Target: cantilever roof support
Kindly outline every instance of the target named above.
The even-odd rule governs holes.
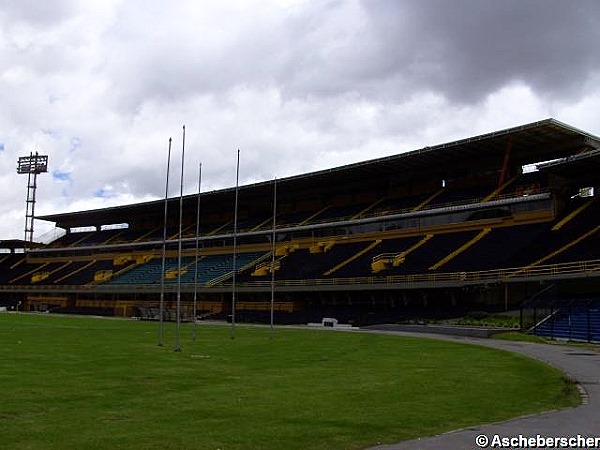
[[[511,148],[512,144],[512,137],[513,136],[509,135],[507,145],[505,152],[504,160],[503,165],[498,184],[498,189],[500,189],[504,183],[505,179],[509,176],[508,173],[508,169],[510,157]]]

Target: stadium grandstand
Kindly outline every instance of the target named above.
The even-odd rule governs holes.
[[[183,197],[183,221],[179,235],[179,197],[167,199],[167,237],[164,241],[165,200],[108,208],[35,217],[55,224],[60,236],[48,244],[27,245],[22,241],[0,241],[0,304],[25,310],[158,318],[159,292],[165,291],[166,318],[174,317],[176,284],[180,287],[183,315],[226,320],[231,311],[232,291],[236,294],[237,321],[268,322],[272,288],[275,294],[275,323],[307,323],[329,317],[357,325],[460,316],[470,311],[532,310],[539,333],[557,333],[572,314],[583,314],[588,331],[581,339],[598,340],[591,326],[600,308],[600,202],[598,198],[600,163],[600,139],[550,118],[542,121],[432,147],[322,171]],[[197,311],[192,311],[192,292],[198,291]],[[163,270],[163,244],[167,251]]]

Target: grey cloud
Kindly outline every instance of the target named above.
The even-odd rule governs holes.
[[[282,54],[282,41],[278,37],[282,32],[280,19],[267,8],[251,16],[236,14],[226,17],[229,12],[228,8],[212,5],[206,8],[197,8],[188,15],[183,15],[164,2],[156,2],[141,11],[126,3],[119,15],[119,19],[108,32],[110,51],[106,54],[105,74],[113,86],[118,106],[128,109],[138,108],[142,102],[149,100],[176,102],[195,95],[223,92],[240,85],[258,85],[271,84],[273,74],[277,72]],[[129,26],[129,22],[136,22],[135,26]]]
[[[508,0],[504,1],[482,0],[428,0],[416,2],[391,2],[383,0],[363,1],[375,34],[377,45],[381,46],[380,57],[370,62],[380,69],[375,72],[408,79],[415,88],[435,90],[456,101],[474,101],[497,89],[514,81],[524,82],[543,95],[549,92],[564,96],[576,94],[592,74],[600,69],[600,30],[594,19],[600,16],[600,3],[593,0],[570,2],[555,0]]]
[[[19,22],[38,27],[55,27],[65,20],[73,16],[79,8],[75,0],[47,0],[43,1],[35,0],[4,0],[1,7],[0,18],[4,18],[6,22],[12,25]]]
[[[107,57],[106,75],[114,85],[115,98],[124,108],[134,109],[150,97],[174,103],[189,95],[203,95],[224,92],[237,86],[277,87],[285,98],[328,97],[352,93],[374,101],[396,103],[405,101],[416,93],[435,92],[455,102],[472,103],[501,88],[515,82],[525,83],[541,95],[574,96],[581,94],[591,76],[600,70],[600,29],[593,20],[600,15],[600,3],[594,0],[567,2],[559,0],[463,0],[459,1],[439,0],[408,1],[369,0],[360,3],[336,1],[299,5],[293,10],[275,13],[267,7],[249,14],[233,14],[224,24],[219,21],[230,12],[227,8],[210,10],[201,9],[185,17],[171,14],[169,6],[157,2],[142,11],[134,4],[126,3],[115,26],[113,46]]]
[[[178,190],[181,124],[187,125],[185,193],[196,191],[198,161],[203,163],[203,190],[231,187],[235,182],[235,148],[241,147],[241,183],[292,175],[414,149],[553,116],[597,134],[598,88],[589,79],[600,79],[597,30],[591,22],[597,18],[600,3],[588,1],[374,0],[271,2],[183,1],[171,5],[161,0],[92,0],[84,2],[4,2],[0,14],[0,58],[7,63],[0,70],[0,90],[6,103],[0,113],[0,140],[6,149],[0,152],[0,193],[5,203],[0,215],[0,237],[21,236],[25,183],[14,172],[16,157],[35,148],[50,154],[51,170],[69,175],[70,183],[48,176],[40,179],[39,214],[50,213],[163,197],[168,136],[173,136],[172,195]],[[583,99],[576,97],[590,83]],[[94,199],[94,193],[111,197]]]

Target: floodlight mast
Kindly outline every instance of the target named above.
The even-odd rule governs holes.
[[[38,152],[31,152],[29,156],[19,157],[17,167],[17,174],[28,174],[28,181],[26,205],[26,211],[24,235],[24,241],[32,244],[33,240],[36,196],[37,182],[37,175],[48,171],[48,155],[39,155]]]

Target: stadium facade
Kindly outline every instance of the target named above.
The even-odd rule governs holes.
[[[156,318],[160,290],[165,292],[167,317],[173,317],[176,289],[180,289],[184,316],[191,317],[194,291],[198,296],[196,316],[225,319],[230,314],[232,297],[236,295],[236,316],[239,321],[265,321],[269,317],[271,294],[275,300],[275,319],[277,323],[306,322],[329,316],[357,324],[391,322],[406,319],[460,315],[467,311],[501,311],[552,298],[552,302],[595,301],[600,297],[600,200],[600,138],[551,119],[406,153],[312,173],[183,197],[182,231],[179,235],[179,197],[167,200],[167,237],[164,241],[165,201],[155,201],[109,208],[36,217],[54,223],[63,235],[49,243],[21,252],[24,242],[0,240],[0,304],[32,311],[54,311]],[[163,244],[167,252],[163,271]]]

